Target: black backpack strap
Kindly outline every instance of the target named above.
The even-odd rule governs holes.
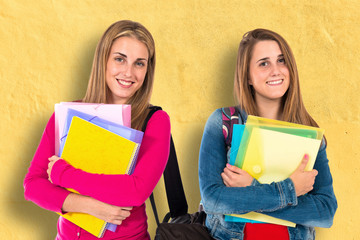
[[[159,226],[159,224],[160,224],[158,215],[156,206],[154,196],[152,192],[149,198],[150,198],[150,200],[153,211],[155,219],[157,226]]]
[[[164,179],[166,191],[170,213],[171,219],[185,214],[188,212],[188,206],[183,187],[179,168],[174,143],[171,136],[170,143],[170,152],[168,162],[165,169],[164,174]]]
[[[144,122],[142,127],[142,131],[145,132],[147,125],[148,122],[154,113],[159,110],[162,110],[162,108],[158,106],[150,106],[149,108],[150,110]]]
[[[172,218],[186,214],[188,210],[188,207],[181,179],[175,148],[172,137],[171,135],[170,144],[170,149],[169,158],[165,169],[163,175],[164,175],[164,179],[168,204],[170,210],[170,214],[171,218]],[[161,110],[161,107],[155,106],[151,106],[150,111],[144,123],[142,130],[145,132],[147,124],[152,115],[158,110]],[[155,218],[158,226],[159,224],[159,220],[153,193],[152,193],[150,197],[150,201],[152,206]]]

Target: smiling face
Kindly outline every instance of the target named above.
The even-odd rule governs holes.
[[[114,41],[110,51],[106,66],[106,83],[111,92],[110,103],[121,104],[127,103],[128,101],[142,85],[144,81],[147,72],[148,60],[149,57],[148,50],[145,44],[133,37],[120,37]]]
[[[250,60],[249,75],[250,75],[249,84],[252,85],[255,91],[255,99],[257,104],[264,102],[274,101],[280,104],[282,98],[288,89],[290,84],[289,71],[282,53],[277,42],[272,40],[263,40],[265,41],[260,41],[255,44],[253,49],[252,56]]]

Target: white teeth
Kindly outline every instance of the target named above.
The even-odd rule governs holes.
[[[117,79],[118,82],[123,85],[128,86],[132,84],[132,82],[126,81],[120,80],[122,79]]]
[[[282,83],[283,80],[277,80],[275,81],[268,81],[267,84],[272,85],[274,85]]]

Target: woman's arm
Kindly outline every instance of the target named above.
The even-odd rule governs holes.
[[[305,226],[328,227],[332,225],[334,216],[337,209],[337,201],[333,189],[332,182],[333,182],[328,163],[325,144],[323,143],[318,153],[314,167],[318,172],[312,191],[305,195],[298,197],[298,202],[297,206],[289,206],[278,211],[265,213],[268,215],[291,221]]]
[[[48,179],[47,170],[49,161],[48,158],[55,154],[54,143],[54,113],[49,120],[45,129],[38,147],[36,151],[27,173],[24,180],[24,196],[26,200],[32,201],[41,207],[45,208],[45,209],[57,212],[62,212],[61,209],[64,201],[67,197],[70,192],[61,187],[55,185],[51,183]]]
[[[49,181],[47,171],[49,163],[49,157],[55,154],[54,144],[55,134],[55,126],[54,113],[50,118],[48,123],[44,131],[39,145],[24,180],[24,195],[26,200],[32,201],[43,208],[60,213],[73,212],[77,212],[90,214],[108,222],[116,224],[120,224],[122,220],[128,216],[131,207],[120,207],[104,203],[90,197],[72,193],[69,191],[63,188],[53,184]]]
[[[290,178],[293,182],[296,194],[298,197],[303,195],[307,193],[312,190],[315,180],[315,178],[319,172],[315,169],[309,171],[305,171],[306,167],[308,163],[309,159],[307,154],[305,154],[301,162],[295,171],[291,174]],[[223,173],[221,173],[221,176],[225,185],[228,187],[246,187],[251,185],[254,180],[254,178],[245,171],[235,166],[231,165],[227,163]]]
[[[136,167],[132,175],[115,175],[93,174],[82,171],[71,166],[64,160],[59,160],[52,166],[51,177],[53,183],[62,187],[74,189],[83,195],[90,196],[102,202],[118,206],[139,206],[145,202],[152,192],[161,176],[165,168],[169,156],[170,136],[170,121],[168,115],[163,111],[157,111],[151,118],[148,123],[143,139],[139,153]]]
[[[133,207],[120,207],[101,202],[93,198],[74,193],[70,193],[65,200],[62,208],[63,212],[73,212],[84,213],[89,214],[105,221],[113,224],[120,225],[124,219],[130,216],[130,211]]]

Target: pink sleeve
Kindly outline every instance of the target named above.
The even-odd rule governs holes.
[[[115,175],[93,174],[85,172],[79,169],[74,168],[63,160],[59,160],[54,164],[52,169],[51,178],[54,183],[67,188],[71,188],[79,192],[80,194],[90,196],[100,201],[119,206],[139,206],[143,204],[152,192],[160,178],[165,168],[169,156],[170,136],[170,119],[166,112],[162,111],[157,111],[150,119],[147,126],[139,153],[136,167],[132,175]]]
[[[54,124],[55,126],[54,113],[50,119],[44,131],[39,145],[36,151],[27,173],[24,180],[24,195],[26,200],[32,201],[41,207],[51,211],[60,212],[64,201],[70,192],[58,186],[53,184],[48,180],[48,176],[47,171],[49,160],[47,159],[55,154],[54,146],[55,130]]]

